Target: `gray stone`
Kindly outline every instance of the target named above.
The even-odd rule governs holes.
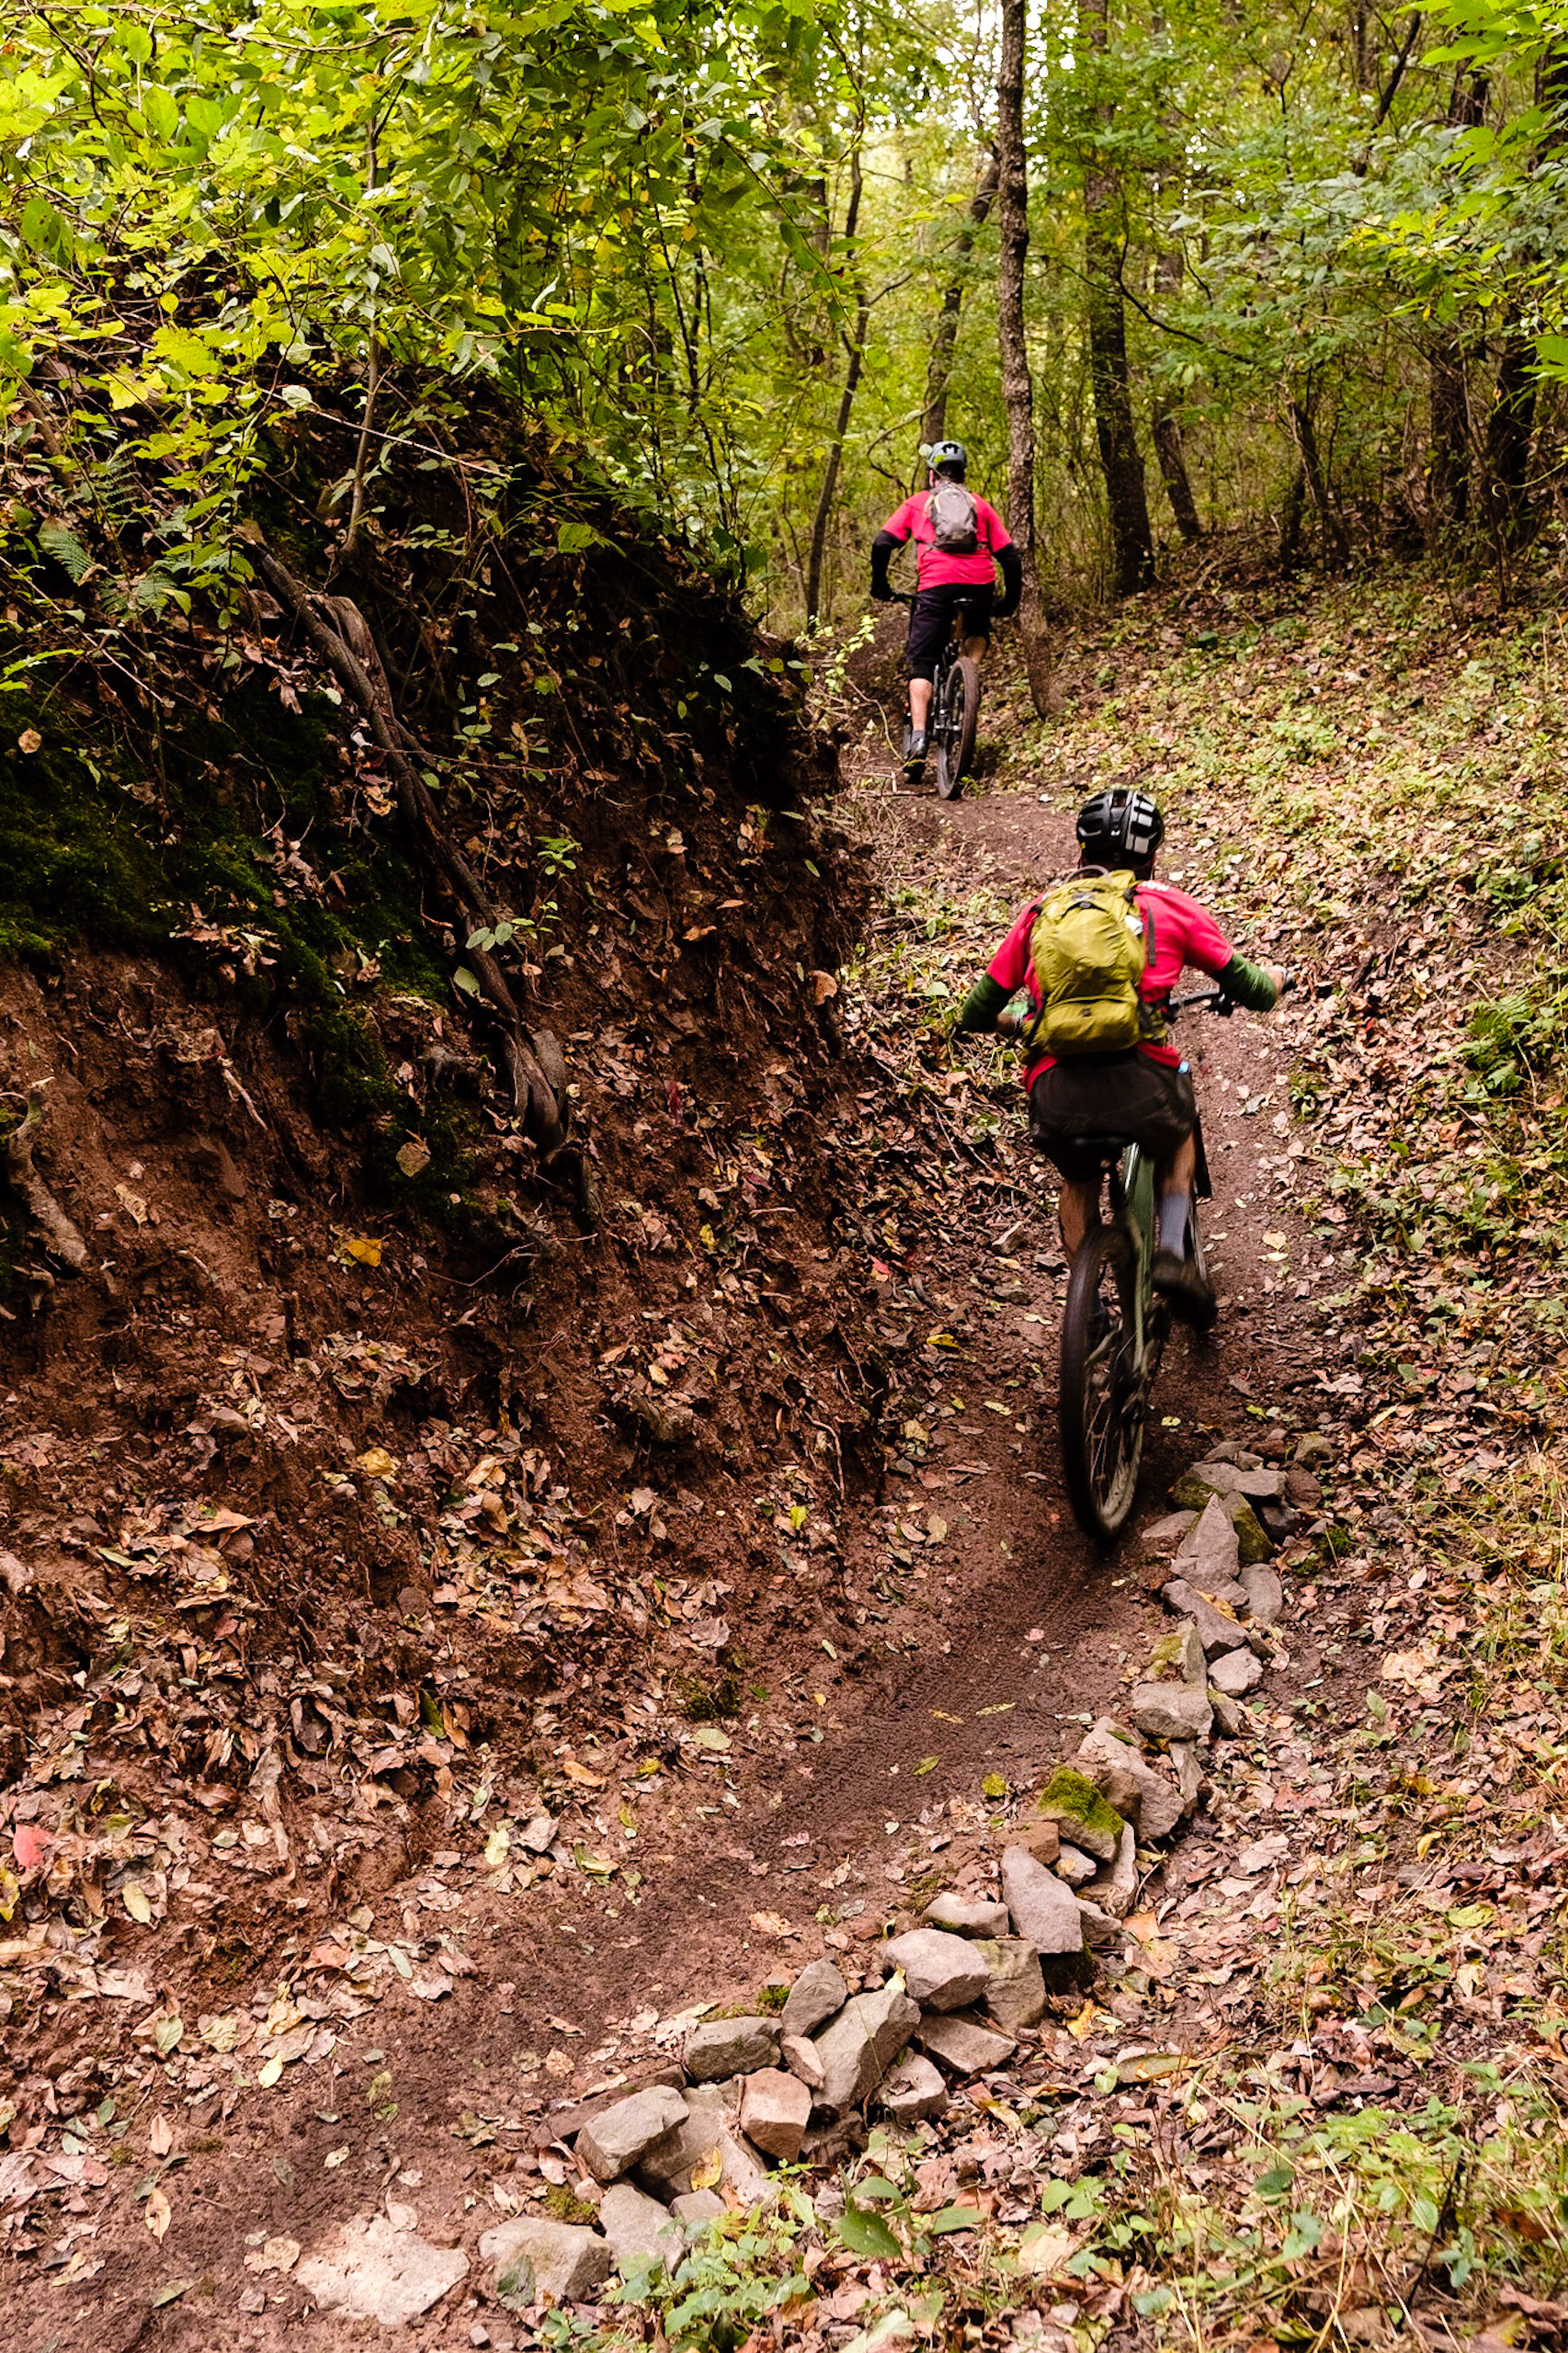
[[[1211,1459],[1192,1467],[1191,1475],[1221,1497],[1237,1494],[1252,1501],[1277,1498],[1281,1492],[1282,1475],[1278,1469],[1249,1466]]]
[[[1135,1727],[1149,1738],[1166,1741],[1207,1738],[1212,1725],[1211,1711],[1204,1689],[1185,1682],[1178,1684],[1152,1682],[1137,1684],[1131,1694],[1130,1710]]]
[[[1083,1936],[1077,1900],[1061,1879],[1019,1847],[1008,1847],[1003,1855],[1001,1870],[1003,1890],[1017,1933],[1044,1955],[1075,1954],[1083,1949]]]
[[[1284,1494],[1290,1504],[1308,1511],[1314,1511],[1321,1507],[1324,1493],[1321,1482],[1308,1470],[1298,1464],[1292,1464],[1285,1472]]]
[[[1117,1944],[1121,1938],[1123,1932],[1119,1922],[1093,1901],[1081,1897],[1078,1901],[1081,1918],[1081,1932],[1085,1945],[1094,1949],[1105,1949]]]
[[[658,2257],[671,2269],[684,2251],[684,2238],[678,2222],[662,2203],[627,2183],[620,2182],[607,2189],[599,2206],[599,2222],[617,2265],[624,2269],[633,2257]]]
[[[780,2033],[793,2037],[807,2037],[842,2007],[850,1991],[844,1977],[833,1962],[824,1958],[810,1962],[796,1980],[779,2018]]]
[[[884,2080],[877,2096],[879,2105],[897,2121],[915,2121],[942,2113],[949,2102],[943,2077],[928,2059],[916,2054],[906,2054]]]
[[[1144,1759],[1140,1750],[1119,1733],[1112,1718],[1101,1718],[1085,1736],[1073,1762],[1086,1775],[1096,1779],[1101,1771],[1112,1768],[1134,1777],[1141,1793],[1139,1833],[1150,1843],[1169,1836],[1183,1818],[1183,1805],[1178,1792],[1165,1777]]]
[[[687,2094],[688,2113],[685,2120],[646,2152],[637,2169],[641,2187],[667,2200],[690,2190],[693,2169],[708,2167],[717,2151],[723,2165],[737,2165],[743,2177],[746,2164],[760,2173],[736,2139],[740,2089],[738,2084],[694,2086]]]
[[[907,1995],[891,1985],[850,1998],[837,2017],[816,2036],[815,2045],[824,2071],[824,2085],[815,2097],[816,2107],[838,2115],[865,2102],[905,2048],[921,2013]]]
[[[383,2214],[355,2217],[342,2223],[297,2266],[292,2281],[318,2309],[391,2326],[404,2325],[425,2313],[468,2274],[469,2263],[461,2249],[436,2246],[409,2232],[396,2230]]]
[[[1251,1620],[1265,1630],[1273,1627],[1280,1617],[1283,1606],[1283,1586],[1277,1573],[1260,1563],[1241,1570],[1239,1581],[1246,1592]]]
[[[1007,1938],[978,1941],[973,1949],[985,1959],[986,1981],[981,2002],[988,2018],[1002,2030],[1011,2035],[1039,2023],[1045,2011],[1045,1987],[1040,1959],[1032,1944],[1022,1938]]]
[[[746,2137],[756,2148],[781,2160],[791,2161],[798,2155],[810,2120],[813,2097],[812,2089],[793,2074],[766,2069],[746,2077],[741,2098],[740,2125]]]
[[[1160,1552],[1175,1544],[1187,1534],[1199,1517],[1195,1510],[1184,1509],[1165,1515],[1141,1530],[1139,1540],[1145,1549],[1152,1552]]]
[[[1114,1919],[1123,1919],[1131,1909],[1137,1892],[1136,1836],[1130,1824],[1124,1834],[1115,1862],[1095,1879],[1086,1891],[1087,1896]]]
[[[1303,1434],[1298,1442],[1294,1451],[1294,1460],[1297,1464],[1309,1468],[1328,1463],[1334,1459],[1335,1449],[1333,1441],[1325,1433],[1319,1431]]]
[[[495,2290],[501,2301],[516,2306],[526,2302],[560,2303],[589,2300],[608,2276],[613,2259],[608,2242],[589,2228],[559,2222],[540,2215],[515,2216],[485,2232],[478,2244],[480,2254],[495,2267]]]
[[[1193,1745],[1188,1743],[1171,1743],[1169,1754],[1176,1771],[1177,1787],[1182,1801],[1184,1813],[1189,1814],[1195,1811],[1202,1794],[1203,1779]]]
[[[1143,1793],[1140,1779],[1129,1766],[1109,1757],[1085,1763],[1081,1750],[1076,1763],[1096,1784],[1125,1822],[1135,1829],[1140,1829]],[[1138,1761],[1141,1768],[1147,1771],[1141,1757]]]
[[[1151,1654],[1149,1681],[1182,1681],[1201,1688],[1206,1681],[1204,1652],[1195,1626],[1188,1621],[1183,1621],[1155,1643]]]
[[[962,1896],[951,1892],[939,1894],[926,1909],[926,1917],[934,1927],[960,1935],[986,1938],[1007,1933],[1008,1920],[1006,1906],[998,1902]]]
[[[1238,1703],[1211,1685],[1208,1690],[1216,1725],[1225,1734],[1233,1738],[1239,1736],[1243,1728],[1243,1716]]]
[[[673,2200],[670,2211],[683,2222],[702,2222],[722,2217],[729,2211],[722,2199],[710,2188],[686,2192]]]
[[[1213,1660],[1209,1670],[1212,1687],[1227,1698],[1240,1699],[1256,1688],[1262,1678],[1262,1666],[1251,1649],[1235,1649]]]
[[[1031,1820],[1056,1825],[1059,1838],[1108,1863],[1114,1857],[1122,1824],[1096,1787],[1072,1764],[1057,1765],[1030,1809]],[[1033,1842],[1021,1836],[1015,1843],[1028,1849]],[[1038,1859],[1045,1862],[1054,1859],[1047,1854],[1039,1854]]]
[[[815,2047],[808,2037],[797,2035],[785,2035],[781,2040],[781,2056],[788,2069],[812,2090],[821,2089],[824,2079],[823,2066]]]
[[[966,2076],[1000,2069],[1013,2057],[1017,2046],[1012,2039],[994,2031],[971,2017],[946,2013],[922,2019],[917,2036],[923,2047],[956,2075]]]
[[[1086,1855],[1078,1847],[1069,1845],[1062,1845],[1052,1868],[1059,1878],[1074,1890],[1087,1883],[1101,1867],[1100,1860]]]
[[[1236,1531],[1219,1497],[1211,1495],[1195,1524],[1178,1546],[1174,1561],[1177,1574],[1190,1577],[1207,1590],[1215,1581],[1234,1579],[1239,1564],[1240,1547]]]
[[[903,1972],[909,1996],[924,2009],[950,2010],[966,2006],[980,1995],[986,1983],[986,1964],[978,1959],[972,1942],[934,1927],[911,1931],[891,1940],[885,1948],[885,1957]]]
[[[603,2185],[615,2182],[633,2168],[651,2146],[675,2129],[687,2115],[687,2103],[680,2093],[668,2086],[653,2086],[634,2094],[601,2112],[579,2132],[574,2144],[576,2155],[590,2175]]]
[[[777,2065],[779,2053],[780,2021],[760,2017],[739,2017],[705,2021],[693,2029],[687,2039],[683,2057],[686,2074],[692,2083],[714,2082]]]
[[[1233,1616],[1228,1616],[1188,1582],[1178,1578],[1164,1587],[1165,1601],[1194,1623],[1207,1656],[1211,1657],[1246,1640],[1246,1631]]]

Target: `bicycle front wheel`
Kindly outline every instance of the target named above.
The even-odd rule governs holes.
[[[1145,1373],[1136,1348],[1136,1263],[1127,1233],[1110,1225],[1090,1231],[1074,1260],[1062,1320],[1059,1415],[1062,1456],[1069,1499],[1075,1518],[1087,1533],[1104,1541],[1114,1539],[1126,1524],[1134,1501],[1143,1444]]]
[[[978,665],[968,655],[959,655],[951,662],[944,682],[942,704],[937,733],[937,782],[939,797],[956,800],[973,759],[981,693]]]

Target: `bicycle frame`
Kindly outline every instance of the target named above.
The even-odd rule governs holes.
[[[1112,1221],[1122,1228],[1133,1245],[1137,1270],[1134,1339],[1136,1362],[1144,1363],[1150,1338],[1150,1323],[1156,1305],[1152,1279],[1156,1228],[1155,1171],[1153,1162],[1135,1144],[1129,1145],[1120,1161],[1108,1171]]]

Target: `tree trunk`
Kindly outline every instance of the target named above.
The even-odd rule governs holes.
[[[1157,401],[1152,422],[1152,433],[1166,495],[1183,540],[1190,545],[1202,538],[1203,530],[1187,467],[1183,438],[1174,399],[1165,398]],[[1180,249],[1159,254],[1154,273],[1156,291],[1162,295],[1174,295],[1181,285],[1184,265]]]
[[[1111,539],[1113,595],[1126,597],[1153,584],[1155,567],[1142,458],[1134,430],[1126,343],[1125,305],[1121,288],[1122,192],[1117,175],[1093,152],[1085,175],[1086,324],[1096,438],[1107,495]],[[1108,0],[1080,0],[1080,25],[1088,48],[1102,56],[1108,45]],[[1102,127],[1108,127],[1111,110],[1102,104],[1095,110]]]
[[[862,369],[869,323],[869,301],[855,244],[863,186],[858,145],[853,151],[851,185],[844,233],[846,250],[846,273],[857,299],[855,324],[848,338],[846,365],[837,414],[814,517],[808,558],[805,596],[807,626],[813,629],[818,621],[826,539],[836,494],[844,448]]]
[[[1429,363],[1430,444],[1427,493],[1432,512],[1445,524],[1460,525],[1467,519],[1470,505],[1471,451],[1467,353],[1464,341],[1457,327],[1433,350]],[[1477,127],[1483,119],[1489,86],[1487,76],[1461,69],[1456,74],[1448,112],[1449,128],[1465,129]]]
[[[1518,326],[1517,312],[1512,312],[1499,352],[1486,436],[1487,508],[1489,520],[1501,538],[1512,541],[1520,536],[1528,504],[1528,476],[1536,409],[1535,347],[1533,336]]]
[[[1319,516],[1330,558],[1341,569],[1348,563],[1349,544],[1345,527],[1332,498],[1316,439],[1310,397],[1306,404],[1292,398],[1290,404],[1290,420],[1305,481]]]
[[[922,440],[928,445],[947,438],[947,407],[966,278],[977,234],[988,218],[999,187],[997,157],[994,146],[983,160],[965,221],[954,241],[950,273],[944,292],[929,354],[922,430]]]
[[[1008,439],[1006,522],[1019,555],[1023,582],[1019,625],[1031,697],[1037,716],[1050,716],[1054,707],[1050,659],[1040,600],[1035,534],[1035,441],[1032,387],[1026,339],[1025,272],[1028,241],[1027,161],[1024,136],[1024,76],[1028,0],[1002,0],[996,147],[1001,237],[998,276],[998,311],[1001,367]]]

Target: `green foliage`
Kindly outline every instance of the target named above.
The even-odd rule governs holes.
[[[634,2256],[628,2261],[622,2285],[609,2291],[608,2301],[651,2310],[671,2346],[699,2346],[731,2353],[780,2308],[810,2294],[810,2283],[797,2258],[797,2243],[815,2219],[811,2201],[788,2185],[775,2202],[749,2216],[733,2215],[701,2227],[670,2268],[658,2257]]]

